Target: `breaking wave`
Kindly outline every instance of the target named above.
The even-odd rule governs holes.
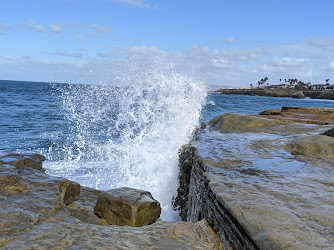
[[[78,182],[82,185],[104,190],[125,186],[147,190],[162,204],[162,213],[161,218],[165,220],[174,220],[178,217],[172,209],[171,201],[178,188],[178,152],[181,146],[189,142],[195,129],[198,125],[202,108],[205,104],[207,91],[204,82],[180,67],[175,67],[175,63],[162,51],[155,49],[149,53],[130,50],[118,52],[108,61],[100,62],[94,62],[82,72],[81,84],[68,85],[58,90],[62,105],[62,109],[67,121],[69,132],[65,142],[58,146],[61,150],[50,149],[47,153],[49,161],[45,163],[46,170],[51,174],[68,178]]]

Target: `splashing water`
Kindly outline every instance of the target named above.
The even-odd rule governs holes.
[[[131,53],[111,62],[97,63],[88,70],[89,74],[85,79],[89,84],[69,85],[61,90],[61,98],[65,115],[68,121],[70,133],[62,146],[63,150],[55,152],[52,148],[48,153],[48,161],[45,166],[50,174],[59,175],[76,181],[83,185],[103,190],[124,186],[143,189],[151,192],[154,198],[162,204],[162,213],[161,218],[167,220],[176,220],[176,214],[172,209],[171,201],[177,190],[178,184],[178,151],[182,145],[188,143],[199,121],[201,109],[205,103],[206,95],[206,88],[202,81],[196,80],[188,75],[177,72],[163,55],[146,58],[141,54]]]

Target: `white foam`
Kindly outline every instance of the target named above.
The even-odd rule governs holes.
[[[167,220],[174,220],[178,217],[172,209],[171,202],[172,198],[176,193],[178,185],[178,151],[182,145],[188,143],[199,121],[201,109],[205,103],[206,95],[206,88],[203,82],[181,72],[176,72],[173,62],[166,58],[160,53],[145,57],[142,53],[136,54],[132,50],[131,54],[126,53],[111,62],[95,62],[93,66],[84,72],[89,72],[84,80],[92,85],[82,87],[74,86],[68,88],[62,92],[63,107],[71,130],[65,147],[66,157],[61,159],[57,158],[53,152],[49,152],[51,161],[46,162],[45,166],[51,174],[59,175],[77,181],[83,185],[104,190],[124,186],[143,189],[151,192],[154,198],[160,202],[163,208],[161,218]]]

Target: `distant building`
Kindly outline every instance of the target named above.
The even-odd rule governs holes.
[[[314,90],[325,90],[327,86],[325,85],[327,84],[313,84],[315,85],[311,85],[311,89]]]
[[[272,85],[265,87],[268,89],[283,89],[292,88],[294,87],[288,84],[280,84],[278,85]]]
[[[279,89],[283,89],[290,88],[290,85],[286,84],[279,84],[278,87]]]

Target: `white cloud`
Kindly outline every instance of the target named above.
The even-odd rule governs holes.
[[[284,57],[280,57],[282,58],[278,58],[274,59],[274,65],[283,66],[285,67],[298,66],[298,65],[306,63],[310,61],[308,58],[296,58]]]
[[[151,8],[154,6],[149,3],[148,4],[148,0],[111,0],[109,1],[116,2],[117,2],[125,5],[130,7],[141,8]]]
[[[87,59],[87,57],[85,57],[82,53],[76,52],[70,52],[66,50],[58,50],[55,52],[48,52],[44,51],[40,53],[42,54],[55,55],[63,57],[67,57],[81,59]]]
[[[333,71],[334,73],[334,61],[333,61],[329,63],[328,70]]]
[[[212,59],[211,62],[214,67],[225,68],[230,68],[232,65],[228,59],[220,58],[214,58],[216,59]]]
[[[68,57],[77,58],[84,58],[83,54],[81,53],[73,52],[69,52],[65,50],[61,50],[57,51],[53,54],[60,56]]]
[[[52,82],[56,81],[61,82],[72,82],[76,80],[76,75],[85,64],[86,63],[81,62],[65,61],[58,61],[48,58],[37,58],[29,56],[18,57],[10,56],[0,56],[0,75],[2,75],[4,79],[8,79],[40,81]]]
[[[41,33],[45,33],[47,32],[45,28],[42,26],[35,23],[34,21],[30,20],[30,22],[29,20],[27,24],[28,28],[29,28],[36,31]]]
[[[308,40],[308,42],[309,44],[316,47],[323,47],[334,46],[334,37],[313,37]]]
[[[52,32],[57,33],[62,33],[62,27],[57,25],[51,24],[50,23],[50,28]]]
[[[112,33],[112,30],[110,26],[106,25],[104,25],[92,24],[90,27],[95,30],[102,33]]]
[[[133,55],[142,62],[141,69],[144,71],[152,60],[161,61],[161,67],[169,70],[173,69],[175,73],[194,75],[199,78],[204,80],[209,84],[223,86],[248,86],[267,76],[270,84],[278,84],[280,79],[296,78],[305,82],[309,81],[313,83],[321,82],[325,78],[331,78],[334,71],[334,50],[330,47],[319,48],[309,44],[307,39],[299,43],[274,46],[260,47],[239,49],[237,48],[213,49],[208,47],[200,47],[195,45],[187,49],[176,51],[169,51],[161,49],[157,47],[137,46],[132,47],[122,50],[111,46],[108,51],[104,48],[95,55],[96,60],[102,64],[106,61],[117,62],[117,57],[128,56],[129,59]],[[48,54],[47,58],[41,59],[27,59],[20,58],[21,66],[31,70],[30,64],[50,70],[54,67],[58,68],[62,65],[72,65],[70,68],[73,72],[78,69],[73,65],[86,64],[91,59],[84,55],[86,53],[78,50],[74,51],[69,51],[62,49]],[[16,64],[15,60],[7,57],[2,57],[0,60],[0,73],[5,71],[8,65]],[[60,65],[56,60],[65,60]],[[160,64],[157,70],[160,70]],[[6,59],[6,63],[2,62]]]
[[[265,74],[270,74],[275,75],[280,78],[291,78],[308,77],[312,77],[312,72],[311,68],[310,59],[306,58],[298,58],[283,57],[279,58],[275,58],[264,63],[260,68]]]
[[[236,43],[236,39],[233,37],[227,37],[223,39],[223,42],[226,44],[235,44]]]

